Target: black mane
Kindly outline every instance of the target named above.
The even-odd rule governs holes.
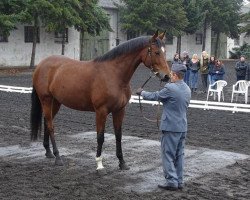
[[[111,60],[123,54],[129,53],[145,47],[146,45],[150,45],[149,44],[150,37],[148,36],[143,36],[141,37],[135,38],[121,44],[109,51],[105,54],[94,59],[95,62],[99,62]],[[159,45],[159,41],[157,39],[157,45]]]

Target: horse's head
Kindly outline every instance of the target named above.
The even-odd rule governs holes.
[[[165,46],[164,42],[162,41],[164,37],[165,33],[165,32],[159,35],[157,30],[156,33],[151,37],[149,41],[149,45],[144,55],[143,56],[142,62],[154,73],[163,81],[168,81],[170,76],[170,69],[167,63],[166,57]]]

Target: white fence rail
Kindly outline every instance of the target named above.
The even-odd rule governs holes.
[[[230,103],[219,102],[211,101],[207,101],[191,100],[189,106],[191,108],[198,108],[206,110],[217,110],[232,111],[233,113],[238,112],[245,112],[250,113],[250,104],[246,104]],[[158,101],[153,101],[143,100],[141,97],[141,103],[146,104],[157,105],[159,104]],[[133,103],[139,103],[139,97],[137,96],[132,95],[130,101],[128,102]],[[162,105],[161,102],[160,105]]]
[[[31,93],[32,91],[32,87],[20,87],[12,86],[0,85],[0,91],[10,92],[25,93]]]
[[[250,104],[227,103],[221,102],[211,101],[207,101],[191,100],[189,106],[191,108],[198,108],[206,110],[215,110],[232,111],[233,113],[238,112],[243,112],[250,113]],[[10,92],[27,93],[31,93],[32,91],[32,87],[20,87],[12,86],[0,85],[0,91]],[[141,99],[141,103],[144,104],[158,105],[160,103],[157,101],[150,101]],[[139,97],[134,95],[132,95],[130,100],[128,101],[131,103],[139,103]],[[161,102],[160,105],[162,105]]]

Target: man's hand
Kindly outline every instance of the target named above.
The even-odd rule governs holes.
[[[142,88],[138,88],[136,92],[137,95],[141,95],[141,92],[144,90]]]

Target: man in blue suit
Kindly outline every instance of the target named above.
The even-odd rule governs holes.
[[[187,132],[187,119],[186,115],[188,107],[191,97],[191,92],[189,87],[183,80],[186,70],[186,66],[182,64],[173,64],[171,70],[171,83],[167,83],[162,90],[154,92],[147,92],[140,88],[135,92],[139,95],[142,95],[143,99],[148,100],[157,101],[161,101],[163,104],[163,111],[161,119],[160,129],[162,133],[161,142],[161,151],[164,175],[167,183],[157,186],[162,189],[171,190],[183,189],[183,176],[184,154],[184,150],[185,140]]]

